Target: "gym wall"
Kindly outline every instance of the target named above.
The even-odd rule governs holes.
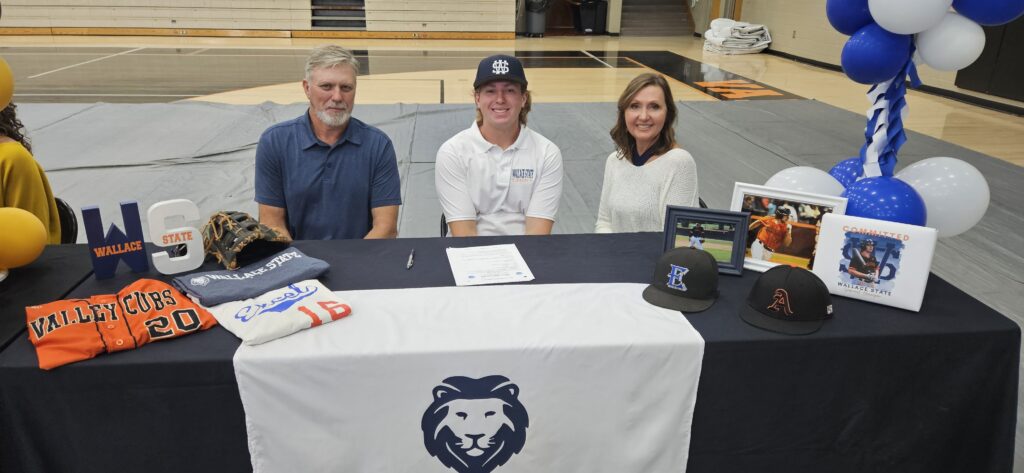
[[[832,28],[826,16],[825,9],[826,0],[743,0],[740,21],[768,25],[773,41],[770,47],[772,50],[811,60],[838,66],[840,62],[841,52],[847,37]],[[957,72],[936,71],[924,65],[917,69],[925,85],[985,99],[1020,106],[1019,102],[983,94],[957,87],[955,83]]]

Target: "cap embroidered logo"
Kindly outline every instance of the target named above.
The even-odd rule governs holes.
[[[792,315],[793,313],[792,309],[790,308],[789,297],[788,293],[783,289],[779,288],[774,291],[772,302],[768,307],[768,309],[776,312],[782,312],[786,315]]]
[[[668,275],[667,287],[685,292],[687,289],[686,285],[682,281],[683,277],[689,272],[688,268],[672,264],[670,267],[670,272]]]
[[[495,74],[507,74],[510,70],[509,65],[507,60],[500,59],[496,60],[492,64],[492,72]]]
[[[501,55],[495,55],[482,59],[477,67],[477,71],[473,86],[475,90],[490,82],[495,81],[505,81],[518,83],[522,86],[524,91],[528,83],[522,63],[515,56]]]
[[[826,319],[831,318],[833,311],[831,297],[824,282],[813,273],[805,269],[786,265],[779,265],[765,272],[756,280],[745,305],[740,308],[739,315],[744,321],[753,326],[770,331],[792,335],[805,335],[813,333],[820,329]]]
[[[708,309],[718,297],[718,263],[711,254],[705,251],[687,247],[679,247],[666,252],[658,259],[651,284],[643,292],[643,299],[656,306],[671,310],[681,311],[687,313],[699,312]]]

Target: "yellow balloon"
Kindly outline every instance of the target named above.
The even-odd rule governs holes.
[[[7,61],[3,60],[3,57],[0,57],[0,110],[4,110],[10,102],[10,98],[14,95],[14,74],[10,72],[10,66],[7,66]]]
[[[47,241],[47,234],[44,224],[33,214],[20,208],[4,207],[0,209],[0,269],[9,269],[26,265],[34,261],[42,253]]]
[[[14,81],[12,72],[8,64],[0,57],[0,110],[1,110],[7,107],[12,99],[14,87]]]

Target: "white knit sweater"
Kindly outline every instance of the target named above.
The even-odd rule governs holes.
[[[698,206],[698,186],[695,162],[688,152],[679,148],[675,148],[637,168],[629,159],[619,159],[619,152],[614,152],[607,157],[599,210],[595,229],[596,233],[663,231],[666,205]]]

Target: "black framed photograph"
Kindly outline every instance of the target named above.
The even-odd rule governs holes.
[[[749,214],[745,212],[740,212],[667,205],[664,235],[664,252],[679,247],[691,247],[709,252],[718,263],[719,273],[737,275],[743,272]]]

